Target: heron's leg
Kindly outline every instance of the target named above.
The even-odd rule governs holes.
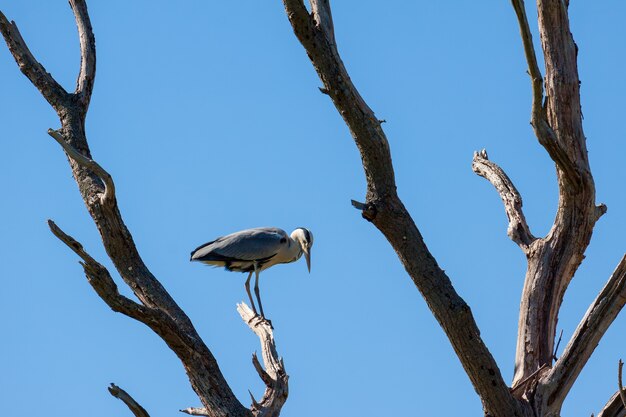
[[[260,297],[259,284],[259,275],[260,273],[255,264],[255,285],[254,289],[258,303],[260,308],[261,314],[262,317],[265,318],[261,301]]]
[[[248,296],[251,303],[252,308],[256,316],[257,315],[258,315],[255,305],[255,304],[251,295],[250,288],[250,280],[252,275],[252,271],[250,271],[250,272],[245,283],[245,288]]]

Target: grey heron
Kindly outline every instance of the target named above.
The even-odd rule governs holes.
[[[313,244],[313,235],[308,229],[301,227],[295,229],[289,236],[284,230],[277,228],[263,227],[244,230],[220,237],[213,241],[203,244],[191,252],[191,261],[196,261],[215,266],[222,266],[229,271],[249,273],[245,283],[245,288],[254,312],[258,314],[250,292],[250,281],[253,271],[255,275],[255,285],[254,289],[262,317],[265,318],[259,292],[259,276],[260,272],[277,264],[295,262],[304,254],[309,272],[311,259],[311,248]]]

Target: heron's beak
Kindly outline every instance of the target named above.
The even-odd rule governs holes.
[[[306,260],[307,266],[309,272],[310,274],[311,268],[311,256],[310,249],[305,249],[304,251],[304,255]]]

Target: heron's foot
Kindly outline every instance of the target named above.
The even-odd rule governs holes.
[[[270,328],[273,330],[274,328],[272,324],[271,320],[268,319],[262,316],[262,320],[266,322],[268,325],[269,323]]]
[[[256,315],[249,320],[248,319],[248,324],[252,324],[256,321],[255,325],[258,324],[265,323],[269,325],[271,329],[275,329],[274,328],[271,321],[264,316],[257,314]]]

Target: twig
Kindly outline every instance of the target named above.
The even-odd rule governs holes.
[[[536,239],[532,234],[529,228],[522,209],[522,198],[518,191],[504,171],[496,164],[488,159],[487,152],[483,149],[481,152],[474,152],[472,164],[472,168],[475,173],[489,181],[496,189],[502,200],[509,223],[507,234],[514,242],[518,244],[523,251],[527,253],[531,245]]]
[[[257,411],[261,409],[261,407],[259,403],[257,402],[252,393],[249,389],[248,391],[249,395],[251,399],[252,405],[252,407],[251,407],[253,411]]]
[[[359,210],[365,210],[367,207],[368,206],[364,203],[359,202],[355,200],[351,200],[351,202],[352,206]]]
[[[119,399],[124,402],[136,417],[150,417],[147,411],[138,403],[125,391],[119,387],[112,383],[108,389],[111,395]]]
[[[557,361],[558,359],[556,355],[557,355],[558,350],[560,343],[562,339],[563,333],[563,328],[560,332],[558,340],[553,353],[553,357],[554,361]]]
[[[624,366],[624,362],[620,359],[617,365],[617,389],[619,393],[619,396],[622,400],[622,404],[624,404],[624,408],[626,408],[626,391],[624,391],[624,387],[622,384],[622,367]]]
[[[516,386],[511,389],[511,393],[515,393],[516,392],[521,388],[523,387],[532,379],[544,369],[549,366],[547,365],[549,364],[543,364],[543,365],[531,374],[518,383]]]
[[[179,410],[180,412],[191,415],[198,416],[210,416],[210,415],[207,409],[203,408],[190,407],[190,408],[183,409]]]

